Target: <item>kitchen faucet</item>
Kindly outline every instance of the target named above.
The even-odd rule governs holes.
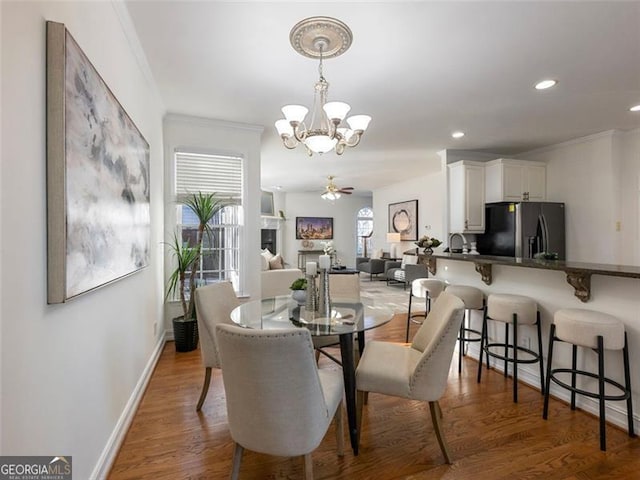
[[[462,253],[468,253],[468,245],[466,237],[461,233],[451,233],[449,237],[449,251],[452,251],[452,242],[453,238],[457,236],[461,238],[462,244]]]

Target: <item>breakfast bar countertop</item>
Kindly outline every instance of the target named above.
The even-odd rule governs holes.
[[[635,278],[640,278],[640,266],[591,263],[570,261],[535,259],[508,257],[437,252],[430,255],[418,254],[419,261],[428,266],[431,275],[436,275],[438,258],[458,261],[473,262],[477,272],[481,274],[483,282],[490,286],[492,279],[492,265],[532,268],[564,271],[567,276],[567,282],[574,287],[576,296],[585,303],[590,297],[590,284],[591,274]]]

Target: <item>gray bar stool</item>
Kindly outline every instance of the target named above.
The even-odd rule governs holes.
[[[562,387],[571,391],[571,409],[575,411],[575,403],[576,393],[599,400],[600,436],[600,449],[606,452],[605,404],[607,400],[616,401],[627,400],[628,433],[630,437],[635,437],[633,419],[629,359],[627,337],[623,322],[613,316],[604,313],[583,309],[561,309],[556,312],[551,326],[548,356],[548,365],[543,414],[543,419],[547,419],[548,415],[549,391],[551,381]],[[625,382],[625,386],[605,376],[604,350],[622,351]],[[572,368],[551,368],[554,343],[558,341],[572,344]],[[577,346],[595,351],[598,359],[598,374],[577,369]],[[579,375],[598,380],[598,393],[576,387],[576,376]],[[616,395],[608,395],[605,391],[605,384],[610,384],[622,393]],[[557,375],[561,373],[571,373],[571,385],[560,380]]]
[[[462,357],[466,355],[465,344],[471,342],[481,342],[482,332],[471,328],[470,322],[471,310],[485,310],[485,304],[484,293],[479,289],[475,287],[463,285],[450,285],[446,287],[446,292],[454,295],[461,299],[465,306],[465,315],[462,322],[458,338],[459,344],[459,359],[458,372],[461,373],[462,369]]]
[[[420,314],[414,316],[426,317],[426,316],[430,310],[431,300],[435,300],[444,290],[446,284],[441,280],[425,278],[414,279],[411,284],[411,288],[409,294],[409,305],[407,317],[406,340],[407,344],[409,341],[409,330],[412,317],[411,313],[412,299],[414,297],[425,299],[425,314],[424,316]],[[422,322],[413,321],[420,324]]]
[[[480,383],[481,379],[483,354],[487,354],[487,364],[490,356],[504,361],[504,377],[508,375],[508,363],[513,363],[513,401],[517,404],[518,398],[518,363],[539,363],[541,388],[541,393],[544,394],[545,390],[540,315],[537,309],[537,303],[532,299],[526,296],[507,294],[489,294],[487,301],[487,307],[483,321],[477,382]],[[538,352],[518,345],[518,328],[522,325],[537,325]],[[504,343],[488,343],[487,319],[505,323],[505,334]],[[509,343],[509,324],[513,324],[513,343]],[[504,356],[490,350],[500,347],[504,350]],[[518,358],[519,353],[527,353],[530,358]]]

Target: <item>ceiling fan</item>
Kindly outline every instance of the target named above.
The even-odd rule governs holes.
[[[355,187],[346,187],[338,188],[333,181],[336,176],[328,175],[328,183],[325,188],[325,191],[321,195],[322,198],[328,200],[335,200],[340,198],[341,194],[345,194],[349,195],[353,193],[352,191]]]

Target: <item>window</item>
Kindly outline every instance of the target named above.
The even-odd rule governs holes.
[[[373,232],[373,212],[371,208],[366,207],[359,210],[357,217],[356,226],[357,237],[356,256],[367,257],[371,249],[371,236]]]
[[[193,153],[189,152],[175,152],[175,163],[176,222],[183,242],[195,245],[197,240],[198,217],[182,203],[188,195],[199,191],[205,193],[215,193],[219,196],[229,200],[231,204],[220,210],[209,223],[212,233],[204,238],[202,254],[197,272],[197,280],[201,285],[230,279],[236,291],[240,291],[241,266],[240,253],[243,231],[242,188],[243,164],[242,157]]]

